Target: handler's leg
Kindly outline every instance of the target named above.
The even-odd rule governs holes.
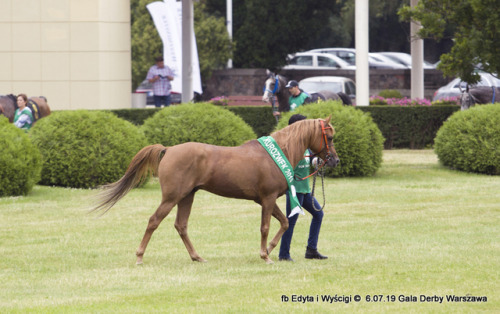
[[[290,202],[288,193],[286,193],[286,215],[289,224],[288,228],[283,235],[281,239],[279,258],[280,261],[293,261],[290,255],[290,248],[291,242],[293,235],[294,228],[299,215],[298,214],[288,218],[291,212],[290,206]]]
[[[318,240],[322,222],[323,216],[324,214],[322,210],[318,211],[314,209],[317,208],[322,208],[314,197],[309,193],[304,196],[303,207],[313,216],[310,227],[309,234],[308,243],[305,255],[305,259],[327,259],[328,257],[323,255],[318,252],[317,247]],[[314,208],[313,206],[313,201],[314,203]]]

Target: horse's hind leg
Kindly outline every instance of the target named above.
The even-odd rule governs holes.
[[[143,257],[144,253],[153,233],[158,227],[161,222],[170,212],[175,205],[175,203],[169,202],[162,200],[162,202],[154,214],[150,217],[147,228],[139,247],[136,252],[137,260],[136,264],[138,265],[143,263]]]
[[[190,256],[193,261],[205,262],[207,261],[200,257],[194,248],[189,238],[187,230],[188,224],[188,220],[190,215],[195,192],[191,192],[178,203],[178,208],[177,215],[175,223],[175,227],[179,234],[187,249]]]
[[[272,216],[276,218],[280,223],[280,228],[275,236],[269,244],[267,251],[269,255],[272,251],[277,245],[285,231],[288,229],[288,220],[287,218],[282,212],[276,204],[275,205],[272,214]]]

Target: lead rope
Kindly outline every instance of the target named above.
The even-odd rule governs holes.
[[[315,211],[322,211],[325,206],[326,202],[325,198],[324,181],[324,169],[323,167],[319,167],[321,168],[317,170],[313,177],[313,185],[311,194],[312,196],[312,207],[313,207]],[[316,208],[314,200],[314,196],[315,190],[316,179],[318,175],[321,177],[322,186],[323,198],[323,203],[322,207],[318,208]]]

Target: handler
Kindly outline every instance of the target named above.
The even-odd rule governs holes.
[[[318,239],[323,217],[323,211],[314,209],[316,208],[322,208],[315,198],[311,195],[311,191],[309,185],[309,179],[295,182],[296,194],[300,205],[312,215],[312,220],[310,226],[308,242],[306,249],[305,258],[308,259],[327,259],[328,257],[323,255],[318,252],[317,247]],[[283,235],[281,241],[279,256],[279,261],[289,261],[293,262],[293,260],[290,256],[290,247],[295,225],[298,218],[298,213],[290,217],[291,211],[291,207],[288,193],[286,193],[286,213],[289,223],[289,227]],[[302,178],[309,175],[310,161],[309,157],[306,157],[300,161],[294,171],[297,176]],[[289,120],[289,125],[297,121],[306,119],[306,117],[299,114],[294,114]],[[306,155],[310,154],[309,153],[308,149],[305,154]]]
[[[308,102],[307,100],[310,96],[310,95],[299,88],[299,85],[297,81],[293,80],[290,80],[286,86],[286,87],[289,91],[291,95],[289,98],[290,111],[294,111],[297,108],[303,104]]]
[[[26,95],[27,94],[19,94],[17,97],[17,101],[18,109],[16,109],[14,117],[14,121],[13,121],[15,126],[24,130],[27,131],[30,129],[33,123],[33,117],[31,109],[27,107],[28,99]]]

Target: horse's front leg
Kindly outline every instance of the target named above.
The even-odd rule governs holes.
[[[275,247],[276,247],[284,233],[288,229],[289,225],[287,217],[283,214],[279,207],[275,204],[273,209],[272,216],[276,218],[280,223],[280,228],[275,236],[269,244],[269,246],[266,253],[270,254]]]
[[[260,254],[261,258],[265,260],[267,264],[273,264],[273,261],[269,257],[269,253],[267,249],[267,242],[270,226],[271,216],[274,210],[275,202],[276,198],[270,200],[264,201],[262,203],[261,229],[261,247]]]

